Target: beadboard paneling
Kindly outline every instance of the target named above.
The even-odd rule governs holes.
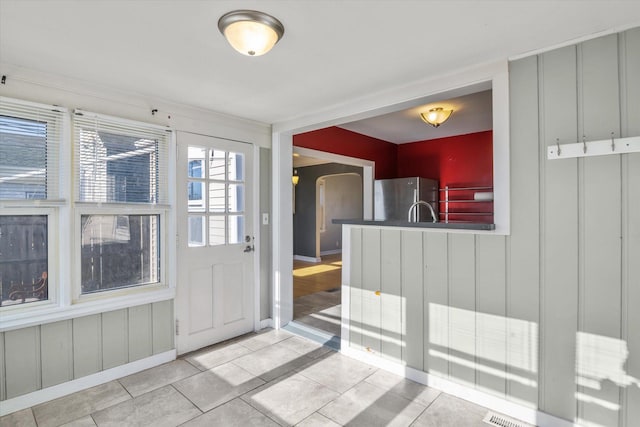
[[[401,234],[399,230],[381,230],[381,338],[381,352],[383,356],[397,362],[401,362],[403,355],[403,326],[405,322],[403,315],[403,307],[401,285],[402,269],[400,259],[396,254],[401,253]]]
[[[41,352],[42,386],[44,388],[74,379],[73,362],[73,348],[72,321],[66,320],[40,326],[41,328]]]
[[[74,377],[78,378],[98,372],[102,370],[102,359],[101,314],[97,314],[73,319],[73,343],[74,365]]]
[[[40,327],[30,327],[17,330],[8,331],[4,332],[5,338],[5,358],[6,390],[6,398],[10,398],[18,396],[40,389],[42,384],[41,375]]]
[[[534,56],[510,63],[510,87],[511,147],[510,151],[511,167],[511,235],[507,237],[507,287],[506,292],[507,350],[507,398],[528,407],[538,407],[538,359],[540,278],[540,163],[538,104],[538,58]]]
[[[0,333],[0,399],[5,400],[118,366],[123,365],[138,359],[167,351],[173,349],[173,300],[151,304],[25,328]],[[129,347],[134,340],[132,355],[135,359],[129,359]]]

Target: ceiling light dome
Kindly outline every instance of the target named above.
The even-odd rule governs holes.
[[[258,11],[248,10],[238,10],[227,13],[218,20],[218,28],[234,49],[243,54],[249,56],[259,56],[268,52],[282,37],[284,33],[284,27],[280,21],[269,15]]]
[[[445,110],[440,107],[434,108],[425,113],[419,113],[423,121],[437,128],[449,118],[453,111],[454,110]]]

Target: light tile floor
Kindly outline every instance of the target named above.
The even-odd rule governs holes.
[[[335,336],[340,336],[341,310],[341,290],[336,291],[323,291],[307,295],[294,299],[294,319],[295,321],[329,333]]]
[[[314,342],[285,331],[268,329],[256,334],[251,334],[186,355],[175,361],[114,381],[0,418],[0,427],[111,426],[317,426],[435,426],[440,427],[487,426],[482,422],[486,409],[407,380],[337,353]]]

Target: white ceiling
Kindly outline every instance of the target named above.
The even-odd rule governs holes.
[[[446,98],[408,109],[340,125],[339,127],[355,132],[398,144],[434,139],[485,131],[492,129],[492,90],[487,90],[455,98]],[[419,114],[437,106],[454,111],[447,121],[437,128],[432,127],[421,120]]]
[[[503,59],[607,30],[624,28],[640,24],[640,1],[528,1],[522,0],[490,1],[324,0],[320,1],[282,0],[123,0],[0,0],[0,63],[77,79],[85,83],[97,83],[115,89],[234,115],[269,124],[286,121],[338,106],[362,96],[481,63]],[[246,57],[232,50],[217,29],[217,19],[228,11],[241,8],[261,10],[277,17],[285,26],[284,37],[269,54],[259,57]]]

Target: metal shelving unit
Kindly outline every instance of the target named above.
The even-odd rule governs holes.
[[[456,187],[446,186],[438,191],[445,193],[444,194],[444,200],[439,200],[439,204],[444,204],[444,211],[441,208],[440,215],[444,215],[444,223],[457,222],[469,222],[471,221],[466,221],[451,219],[450,216],[479,216],[493,216],[493,199],[487,200],[478,200],[473,198],[476,192],[492,192],[494,187],[486,186]],[[491,203],[491,211],[487,212],[467,212],[452,210],[450,205],[463,204],[470,204],[470,206],[478,203],[482,203],[486,204]],[[461,192],[464,198],[451,198],[451,192]],[[471,198],[463,192],[472,193]]]

